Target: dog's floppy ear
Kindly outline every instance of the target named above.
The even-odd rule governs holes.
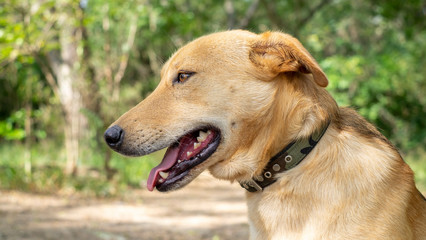
[[[325,88],[328,84],[328,80],[325,74],[321,69],[319,65],[315,60],[297,39],[289,35],[278,32],[267,32],[262,34],[252,42],[250,52],[250,60],[256,65],[262,68],[272,76],[276,76],[280,73],[291,72],[311,73],[317,85]]]

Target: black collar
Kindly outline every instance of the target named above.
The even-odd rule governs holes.
[[[249,181],[245,182],[240,182],[240,185],[248,191],[251,192],[262,191],[266,187],[276,182],[276,174],[292,169],[300,163],[312,150],[317,144],[320,140],[326,131],[331,121],[329,121],[316,131],[308,138],[298,140],[293,142],[288,145],[281,151],[273,157],[272,157],[262,173],[262,175],[254,177]]]

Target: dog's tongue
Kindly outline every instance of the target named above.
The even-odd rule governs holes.
[[[179,147],[177,146],[172,146],[167,149],[167,150],[161,163],[157,166],[151,170],[147,183],[147,187],[149,191],[153,190],[158,180],[159,176],[159,172],[162,171],[166,170],[172,167],[176,162],[178,157],[179,151]]]

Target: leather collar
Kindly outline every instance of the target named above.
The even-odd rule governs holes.
[[[272,184],[277,181],[276,174],[292,169],[300,163],[312,150],[317,144],[320,140],[326,131],[330,123],[329,121],[316,131],[308,138],[298,140],[293,142],[288,145],[281,151],[273,157],[270,160],[261,175],[254,177],[249,181],[244,182],[240,182],[240,185],[248,191],[250,192],[263,191],[264,188]]]

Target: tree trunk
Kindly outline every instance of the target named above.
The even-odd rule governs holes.
[[[81,111],[83,107],[83,103],[80,91],[82,84],[82,75],[80,70],[79,59],[77,52],[78,46],[81,40],[81,34],[76,24],[74,24],[74,19],[64,12],[58,20],[58,26],[60,26],[59,40],[60,44],[60,52],[54,51],[50,52],[48,56],[50,65],[56,76],[58,91],[65,122],[64,132],[65,134],[65,142],[67,159],[65,173],[71,175],[76,175],[78,170],[79,148],[79,142],[81,138],[83,130],[86,120]]]

